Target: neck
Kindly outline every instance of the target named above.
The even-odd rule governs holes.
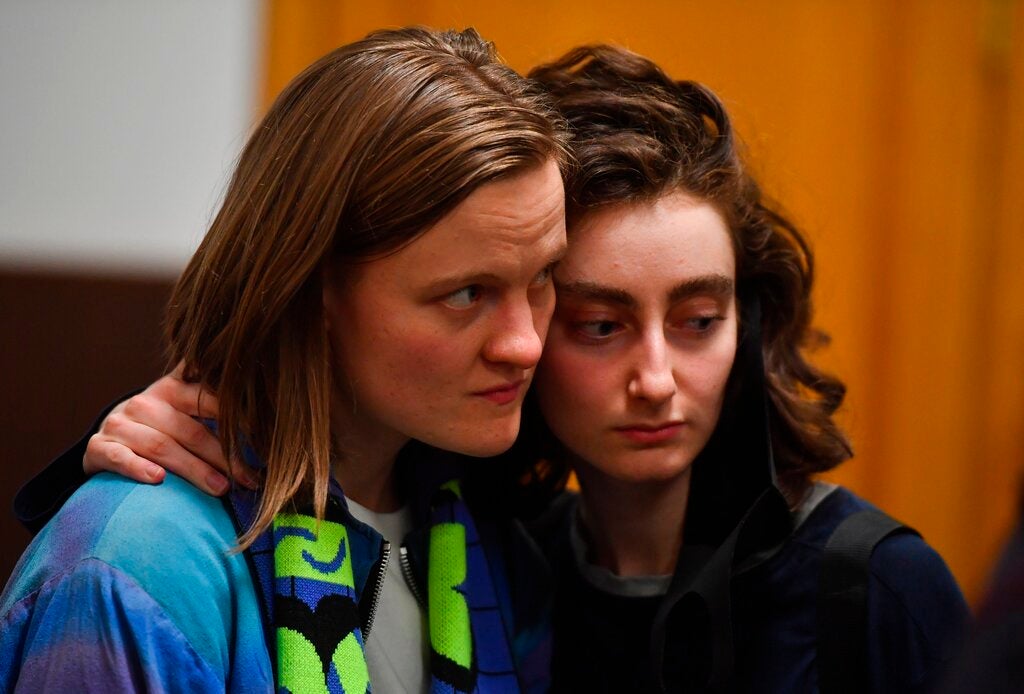
[[[670,481],[637,482],[614,479],[586,465],[579,465],[576,470],[581,489],[581,520],[591,553],[590,561],[620,576],[648,576],[673,574],[681,547],[690,482],[690,469]]]
[[[336,455],[332,465],[332,472],[348,498],[373,512],[390,512],[398,509],[401,505],[395,478],[395,464],[399,451],[410,439],[393,430],[360,418],[353,407],[344,407],[345,398],[335,397],[332,403],[332,433]]]

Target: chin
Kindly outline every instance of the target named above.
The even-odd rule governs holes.
[[[458,452],[468,456],[484,458],[496,456],[506,451],[511,447],[515,440],[516,436],[514,434],[510,436],[498,438],[495,437],[480,441],[476,441],[463,445]]]
[[[507,417],[491,421],[474,421],[467,430],[450,432],[449,436],[444,439],[431,442],[433,446],[472,457],[491,457],[503,453],[513,445],[519,432],[520,416],[517,412]]]
[[[665,451],[656,450],[631,452],[610,459],[606,458],[590,464],[591,468],[600,474],[622,482],[634,484],[667,483],[676,480],[690,471],[694,456],[676,452],[666,455]]]

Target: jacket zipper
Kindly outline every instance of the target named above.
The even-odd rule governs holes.
[[[401,572],[412,594],[421,608],[426,609],[426,605],[421,593],[417,585],[412,571],[408,554],[407,548],[404,544],[399,547]]]
[[[381,555],[378,564],[378,569],[374,578],[373,590],[371,596],[370,608],[367,615],[366,623],[362,629],[362,635],[364,644],[369,636],[379,605],[387,568],[389,562],[391,551],[391,545],[389,541],[383,540]]]

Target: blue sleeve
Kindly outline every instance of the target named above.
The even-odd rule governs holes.
[[[160,606],[133,578],[97,559],[86,559],[64,574],[55,577],[11,607],[0,625],[0,691],[9,692],[75,691],[80,692],[153,691],[173,693],[225,691],[226,681],[201,657]]]
[[[969,611],[960,589],[941,557],[919,537],[906,534],[893,536],[880,544],[872,555],[868,597],[868,654],[869,674],[873,692],[912,694],[931,691],[940,680],[949,663],[958,653],[969,624]]]

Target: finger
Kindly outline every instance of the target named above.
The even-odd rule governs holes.
[[[251,467],[243,461],[233,457],[232,463],[227,473],[228,477],[245,487],[251,490],[258,490],[261,485],[259,474]]]
[[[88,475],[103,471],[109,471],[141,483],[158,484],[165,479],[165,469],[137,455],[129,448],[116,442],[102,439],[97,435],[93,435],[89,440],[83,460],[83,468]]]
[[[161,438],[153,439],[153,433],[128,426],[133,423],[143,425],[174,440],[180,447],[206,463],[223,475],[233,478],[247,488],[254,489],[258,488],[258,479],[248,466],[238,461],[229,468],[219,440],[205,425],[182,412],[153,393],[143,393],[128,400],[122,412],[112,412],[103,423],[100,433],[103,437],[117,441],[131,448],[136,452],[160,464],[165,462],[160,459],[161,451],[147,450],[141,446],[154,445],[169,448],[169,453],[175,461],[183,459],[180,453]],[[138,433],[145,437],[137,440],[132,437]]]
[[[137,442],[129,438],[138,429],[124,428],[127,423],[141,424],[169,437],[195,456],[205,461],[223,474],[229,469],[219,440],[204,424],[181,412],[160,399],[140,395],[128,401],[123,413],[112,413],[104,422],[100,432],[104,437],[113,439],[131,447],[138,453],[147,453],[136,448],[136,443],[142,445],[153,442],[150,438]]]
[[[219,413],[218,403],[215,395],[196,383],[188,383],[173,375],[167,375],[155,382],[144,392],[168,404],[186,415],[210,419],[216,419]]]
[[[108,439],[127,447],[135,454],[185,479],[208,494],[219,496],[228,490],[229,484],[227,478],[207,462],[195,455],[174,438],[152,427],[124,418],[118,418],[110,429],[115,434],[115,439]]]
[[[227,477],[237,481],[247,488],[254,490],[258,488],[258,479],[254,471],[247,464],[235,458],[230,466],[224,455],[220,440],[202,423],[168,406],[161,414],[166,418],[162,423],[168,426],[167,433],[174,431],[176,440],[187,450],[200,459],[206,462]]]

